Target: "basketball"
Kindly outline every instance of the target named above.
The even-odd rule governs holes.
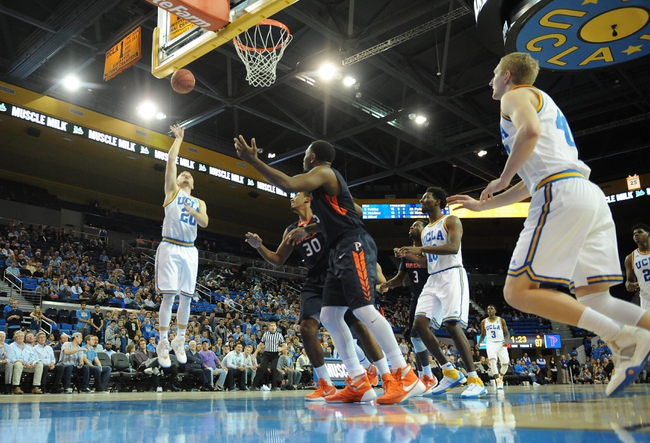
[[[181,69],[173,73],[171,80],[171,84],[174,91],[180,94],[185,94],[191,91],[194,87],[195,83],[195,79],[193,74],[189,70],[185,69]]]

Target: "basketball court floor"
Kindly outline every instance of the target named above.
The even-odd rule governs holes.
[[[0,396],[0,443],[47,442],[123,442],[184,443],[202,442],[271,443],[289,442],[296,443],[426,442],[435,443],[487,442],[508,443],[547,443],[650,442],[650,385],[634,385],[618,397],[605,398],[604,387],[555,385],[540,387],[506,387],[503,395],[490,388],[489,395],[479,400],[461,400],[459,388],[443,396],[412,399],[398,406],[379,406],[372,404],[306,404],[303,399],[306,391],[277,392],[177,393],[136,393]]]

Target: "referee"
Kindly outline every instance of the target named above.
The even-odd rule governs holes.
[[[257,372],[252,384],[254,390],[260,390],[260,386],[263,378],[266,375],[269,364],[272,372],[272,387],[273,391],[277,388],[277,384],[281,379],[280,375],[277,369],[277,364],[279,356],[278,349],[279,345],[285,342],[281,333],[277,332],[277,324],[274,322],[269,322],[269,330],[262,335],[261,343],[265,343],[265,349],[260,359],[260,368],[258,368]]]

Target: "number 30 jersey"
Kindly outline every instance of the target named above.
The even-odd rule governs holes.
[[[200,199],[187,194],[184,190],[179,188],[174,197],[164,204],[165,215],[163,223],[162,234],[164,241],[182,246],[192,246],[197,236],[197,221],[185,208],[185,203],[198,212],[200,205]]]
[[[307,236],[293,248],[297,249],[305,264],[308,269],[308,277],[321,274],[326,272],[328,268],[328,252],[329,250],[322,232],[317,232]],[[320,222],[317,216],[313,215],[311,219],[304,223],[297,221],[287,227],[286,232],[288,233],[297,228]]]
[[[557,173],[569,170],[577,171],[589,179],[590,168],[578,158],[578,152],[568,123],[562,112],[549,95],[531,85],[519,85],[512,89],[526,88],[538,94],[539,100],[537,112],[541,127],[541,133],[533,152],[517,173],[525,183],[531,195],[535,193],[537,185],[545,178]],[[501,111],[500,125],[503,144],[509,156],[516,134],[516,128],[509,117]]]

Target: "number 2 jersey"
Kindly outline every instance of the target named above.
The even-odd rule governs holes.
[[[650,300],[650,252],[642,253],[638,249],[632,252],[632,258],[631,260],[633,268],[639,287],[640,293],[640,297],[647,300]]]
[[[182,246],[193,246],[195,240],[197,236],[197,221],[184,207],[185,202],[198,213],[201,201],[197,198],[187,194],[184,190],[179,188],[175,195],[168,201],[164,205],[165,215],[162,230],[163,241]]]
[[[565,171],[576,171],[582,174],[585,178],[589,178],[590,168],[578,158],[578,152],[572,134],[565,117],[553,100],[544,92],[531,85],[518,85],[514,89],[526,88],[538,94],[539,104],[537,111],[541,127],[541,133],[533,152],[517,173],[525,183],[531,196],[535,193],[537,185],[545,178],[557,173]],[[516,128],[509,117],[501,111],[500,123],[502,142],[509,156],[516,134]]]
[[[294,247],[299,253],[303,260],[305,265],[308,269],[308,277],[326,273],[328,268],[328,248],[322,232],[317,232],[308,236],[303,239]],[[286,232],[290,232],[297,228],[309,225],[315,223],[319,223],[318,217],[314,214],[311,219],[304,223],[297,221],[288,226]]]

